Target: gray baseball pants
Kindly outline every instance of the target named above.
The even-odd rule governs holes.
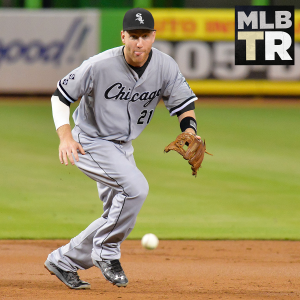
[[[103,213],[101,217],[90,224],[87,228],[74,238],[66,245],[61,247],[49,254],[48,259],[56,265],[66,271],[77,271],[77,269],[87,269],[93,266],[92,258],[98,261],[120,259],[121,255],[120,250],[120,245],[126,238],[132,230],[135,224],[137,216],[147,196],[149,188],[147,181],[142,173],[136,166],[133,155],[133,147],[131,142],[120,144],[98,138],[92,138],[86,135],[76,126],[72,132],[74,139],[82,145],[86,153],[84,156],[79,153],[79,162],[76,162],[77,167],[88,176],[97,182],[99,196],[103,203]]]

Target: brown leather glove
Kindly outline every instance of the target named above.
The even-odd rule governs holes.
[[[191,166],[192,171],[192,175],[196,177],[198,169],[201,167],[202,162],[204,158],[204,153],[210,154],[206,150],[205,140],[198,139],[195,134],[184,132],[177,136],[176,140],[169,144],[164,150],[165,154],[171,150],[174,150],[184,157],[183,158],[187,160]],[[187,151],[183,148],[186,144],[188,146]]]

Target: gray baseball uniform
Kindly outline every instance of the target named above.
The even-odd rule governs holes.
[[[134,161],[131,141],[139,135],[150,121],[158,103],[161,98],[172,116],[197,99],[180,72],[176,62],[169,56],[153,48],[150,61],[141,77],[127,64],[122,51],[123,47],[117,47],[99,54],[83,62],[81,66],[74,70],[58,82],[58,89],[65,99],[71,103],[81,97],[80,103],[73,115],[75,126],[72,132],[74,139],[82,145],[86,155],[79,154],[79,160],[76,164],[85,174],[97,182],[99,196],[103,204],[104,212],[100,218],[95,221],[66,245],[54,251],[48,256],[48,260],[66,271],[75,271],[93,266],[92,258],[98,261],[120,259],[120,243],[125,240],[133,228],[138,214],[148,193],[148,182],[136,166]]]

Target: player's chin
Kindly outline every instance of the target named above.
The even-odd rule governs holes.
[[[135,53],[135,55],[134,55],[136,60],[139,61],[141,61],[145,59],[146,55],[146,53],[144,52],[137,52],[139,53]]]

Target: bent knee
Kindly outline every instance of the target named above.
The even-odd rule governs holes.
[[[127,193],[129,197],[141,199],[139,200],[145,200],[148,194],[149,190],[149,185],[144,176],[137,181],[132,181],[130,187],[126,193]]]

